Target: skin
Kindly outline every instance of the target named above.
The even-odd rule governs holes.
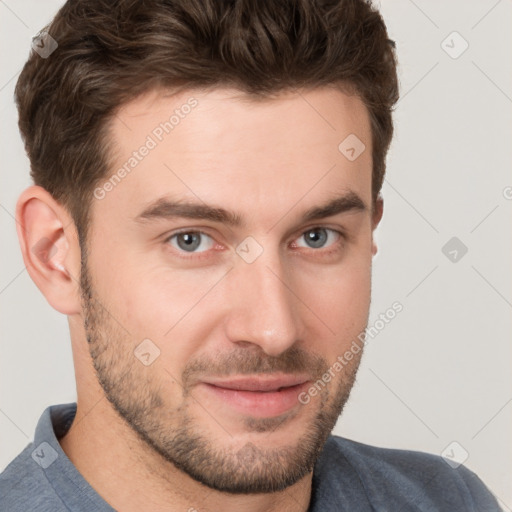
[[[24,260],[31,277],[53,308],[68,316],[77,385],[77,415],[68,433],[59,440],[64,451],[86,480],[114,508],[128,512],[141,510],[306,511],[310,500],[313,464],[350,394],[362,352],[356,355],[306,406],[298,402],[284,414],[266,417],[241,412],[211,393],[201,382],[208,377],[289,375],[306,372],[312,383],[328,370],[367,326],[370,302],[372,257],[377,251],[372,235],[382,216],[382,200],[371,206],[371,137],[369,115],[360,98],[329,88],[320,88],[257,102],[232,89],[190,90],[173,95],[159,91],[150,92],[123,106],[111,121],[112,173],[120,167],[170,113],[193,97],[199,102],[104,198],[92,200],[86,259],[82,261],[76,228],[67,210],[38,185],[26,189],[17,204],[18,232]],[[137,216],[154,201],[165,196],[236,211],[246,224],[236,227],[210,220],[163,218],[137,220]],[[350,192],[358,196],[366,208],[350,210],[318,220],[301,222],[302,212]],[[352,132],[367,146],[361,155],[351,163],[337,147]],[[147,338],[161,352],[149,365],[144,365],[133,352]],[[235,250],[250,235],[263,251],[249,264]],[[182,229],[206,234],[192,252],[172,234]],[[321,242],[313,246],[305,235],[315,228]]]

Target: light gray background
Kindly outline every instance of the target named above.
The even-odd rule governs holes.
[[[512,72],[511,1],[382,0],[381,7],[391,38],[396,41],[400,66],[401,98],[395,114],[396,134],[388,159],[388,176],[383,188],[385,215],[377,234],[380,252],[374,261],[373,294],[370,325],[397,300],[405,309],[370,342],[350,401],[334,432],[370,444],[432,452],[457,457],[469,454],[465,464],[483,479],[506,510],[512,510],[512,483],[511,288],[511,141]],[[17,196],[29,183],[29,166],[18,131],[13,91],[18,74],[28,55],[31,39],[50,19],[62,1],[0,0],[1,39],[0,90],[2,136],[0,140],[1,169],[0,188],[1,265],[0,270],[1,343],[0,372],[0,471],[31,440],[36,422],[45,406],[75,400],[75,386],[67,319],[49,306],[26,272],[20,254],[13,218]],[[454,60],[440,44],[455,30],[470,44],[467,50]],[[468,247],[468,253],[453,263],[440,250],[454,235]],[[451,35],[444,43],[452,53],[460,51],[462,41]]]

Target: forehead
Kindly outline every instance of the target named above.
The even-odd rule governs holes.
[[[179,141],[182,153],[188,149],[184,144],[183,137],[200,136],[199,145],[204,146],[221,138],[227,143],[242,142],[247,149],[264,140],[265,133],[268,139],[277,133],[280,141],[287,140],[295,151],[301,150],[298,141],[307,140],[307,150],[330,132],[334,139],[341,137],[348,128],[363,138],[367,138],[370,127],[368,112],[361,99],[355,94],[350,95],[332,87],[324,87],[311,90],[300,90],[284,92],[268,98],[255,98],[235,89],[221,88],[206,90],[190,89],[176,93],[153,90],[121,106],[111,124],[111,134],[123,146],[136,144],[140,133],[151,134],[158,139],[166,135],[167,143],[172,144],[174,140]]]
[[[156,198],[168,196],[223,205],[238,212],[246,209],[247,216],[256,216],[264,222],[273,222],[281,209],[288,209],[297,202],[307,209],[335,193],[354,192],[369,206],[371,199],[371,131],[368,111],[359,98],[328,87],[306,91],[284,93],[271,99],[256,100],[235,89],[187,90],[174,95],[160,91],[152,91],[123,106],[112,119],[110,130],[113,147],[110,174],[98,185],[109,189],[101,201],[94,201],[93,209],[110,215],[136,213]]]

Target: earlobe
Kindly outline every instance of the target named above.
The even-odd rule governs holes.
[[[16,226],[24,263],[31,278],[53,308],[66,315],[78,314],[81,312],[79,283],[80,257],[80,252],[75,226],[66,210],[43,188],[39,186],[31,186],[22,193],[18,200],[16,210]]]
[[[372,233],[372,256],[374,256],[377,254],[378,250],[378,248],[375,237],[375,233],[376,232]]]
[[[381,194],[379,194],[376,200],[373,211],[372,218],[372,255],[374,256],[377,254],[378,250],[375,231],[379,224],[382,218],[383,214],[383,199]]]

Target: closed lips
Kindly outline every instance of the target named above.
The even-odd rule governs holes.
[[[291,376],[271,379],[251,378],[244,378],[225,380],[208,380],[202,381],[206,384],[229,390],[261,392],[275,392],[284,389],[300,385],[310,380],[310,376]]]

